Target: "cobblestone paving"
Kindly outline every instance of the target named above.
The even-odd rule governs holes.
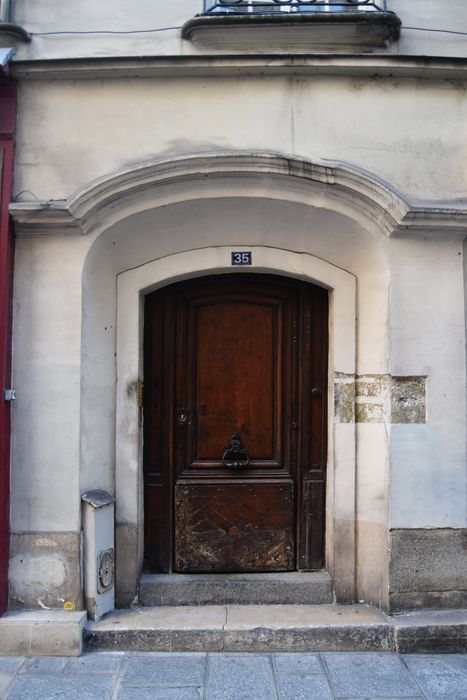
[[[400,655],[393,653],[364,652],[294,653],[115,653],[93,652],[77,658],[19,657],[0,657],[0,698],[11,700],[76,700],[360,700],[467,700],[467,655]]]

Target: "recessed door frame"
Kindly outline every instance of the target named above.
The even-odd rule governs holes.
[[[230,265],[231,245],[212,248],[197,249],[164,257],[118,275],[117,286],[117,419],[116,424],[117,568],[117,585],[125,589],[132,585],[136,589],[143,562],[143,500],[141,410],[139,403],[139,382],[143,382],[143,311],[145,294],[172,282],[203,275],[232,272]],[[355,599],[356,520],[355,505],[355,422],[351,414],[345,423],[334,421],[334,375],[344,373],[351,381],[355,371],[355,353],[356,281],[354,275],[311,255],[255,245],[252,250],[256,265],[251,271],[291,276],[329,288],[328,435],[328,488],[326,506],[326,565],[333,579],[337,599],[342,601]],[[129,558],[125,553],[127,534],[131,527],[137,534],[137,546]]]
[[[145,297],[144,479],[145,483],[145,568],[147,572],[194,571],[268,571],[320,569],[324,563],[324,524],[326,471],[328,290],[284,275],[236,274],[203,276],[163,287]],[[245,469],[227,469],[221,458],[229,442],[234,423],[252,454]],[[253,324],[248,333],[243,326]]]

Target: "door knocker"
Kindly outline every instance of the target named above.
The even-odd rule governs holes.
[[[233,432],[231,439],[231,445],[223,454],[222,460],[224,467],[239,471],[247,468],[250,461],[249,453],[242,447],[241,443],[240,434],[237,432]]]

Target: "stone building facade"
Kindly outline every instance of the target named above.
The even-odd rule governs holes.
[[[117,605],[128,606],[137,598],[145,547],[144,523],[150,520],[143,497],[144,425],[147,409],[140,394],[151,370],[144,358],[144,308],[147,295],[185,280],[224,275],[242,285],[246,275],[298,280],[326,290],[329,307],[326,342],[324,567],[330,574],[337,602],[364,601],[394,611],[425,607],[464,607],[466,600],[466,414],[467,48],[467,9],[463,0],[422,0],[265,7],[203,4],[202,0],[161,1],[15,0],[8,22],[24,32],[0,31],[2,45],[17,48],[10,67],[18,92],[14,198],[10,207],[16,237],[13,312],[13,385],[18,395],[13,410],[10,509],[10,608],[62,608],[65,602],[83,606],[81,493],[100,488],[116,497]],[[251,253],[251,266],[231,266],[234,251]]]

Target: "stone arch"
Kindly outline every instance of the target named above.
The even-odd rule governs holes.
[[[232,246],[248,246],[256,260],[251,272],[269,272],[315,282],[330,289],[331,305],[330,389],[329,406],[334,407],[333,380],[335,373],[347,376],[352,383],[357,371],[387,372],[387,348],[386,325],[389,282],[385,257],[386,226],[347,203],[339,187],[331,191],[328,185],[307,184],[305,193],[302,179],[283,173],[273,183],[255,173],[253,178],[241,168],[223,181],[221,191],[215,178],[190,178],[161,185],[162,192],[132,193],[125,207],[119,202],[89,228],[90,247],[83,269],[81,428],[81,489],[104,488],[117,493],[117,555],[119,604],[129,605],[136,595],[142,557],[140,446],[136,383],[141,379],[141,307],[143,295],[156,287],[193,276],[231,271],[228,254]],[[356,598],[356,433],[354,420],[336,423],[331,410],[327,559],[339,600],[351,600]],[[379,340],[372,349],[357,353],[356,337],[368,339],[375,330]],[[235,185],[234,190],[226,190],[227,182]]]
[[[447,212],[452,219],[460,219],[462,212],[454,209],[444,211],[431,207],[414,207],[392,186],[378,177],[356,166],[343,162],[329,160],[315,161],[288,154],[269,152],[215,151],[217,152],[173,157],[168,160],[152,159],[106,175],[86,185],[65,200],[42,202],[15,202],[9,207],[19,233],[29,233],[33,227],[37,233],[66,233],[95,234],[131,215],[156,207],[165,206],[183,199],[192,200],[207,197],[245,197],[262,195],[269,199],[284,199],[319,206],[326,200],[334,200],[334,209],[360,222],[365,226],[387,236],[407,234],[410,229],[417,229],[419,220],[423,219],[423,229],[440,228],[440,216]],[[456,227],[458,222],[454,220],[449,224],[444,221],[443,226]]]

